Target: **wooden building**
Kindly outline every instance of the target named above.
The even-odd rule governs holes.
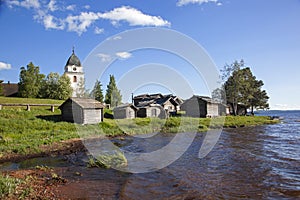
[[[72,122],[80,124],[96,124],[103,121],[103,110],[104,106],[101,103],[94,99],[81,98],[77,98],[73,97],[66,100],[59,108],[61,111],[62,115],[62,119],[65,121]]]
[[[203,117],[201,118],[210,117],[214,117],[224,115],[226,114],[226,106],[218,102],[213,100],[212,98],[204,96],[199,96],[195,95],[188,99],[181,105],[181,110],[185,111],[186,115],[186,116],[195,117]]]
[[[118,106],[113,109],[113,115],[115,119],[132,119],[136,117],[137,115],[137,111],[138,109],[132,104],[123,104]]]
[[[137,117],[143,118],[150,117],[157,117],[163,119],[167,117],[168,115],[166,111],[161,105],[157,104],[149,104],[149,105],[138,108],[137,115]]]
[[[1,81],[0,79],[0,83],[3,89],[3,93],[1,94],[0,95],[2,95],[6,97],[17,97],[18,95],[19,85],[16,83],[11,83],[8,81],[7,83],[3,83],[2,79]]]
[[[157,113],[163,113],[159,110],[164,110],[164,116],[166,113],[166,116],[171,115],[175,115],[180,108],[180,104],[181,105],[183,101],[178,97],[174,96],[170,94],[169,95],[155,94],[143,94],[134,97],[133,100],[134,105],[140,110],[138,115],[137,116],[139,117],[150,116],[148,117],[156,115],[153,113],[156,111],[149,111],[152,110],[157,110]],[[150,113],[153,112],[152,114]]]

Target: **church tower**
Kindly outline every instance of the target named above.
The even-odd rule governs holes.
[[[72,54],[69,58],[65,66],[65,70],[64,74],[68,76],[69,77],[71,82],[71,86],[73,90],[72,95],[72,97],[80,97],[84,91],[84,73],[83,68],[81,65],[81,63],[77,56],[76,56],[74,52],[74,48],[73,47]]]

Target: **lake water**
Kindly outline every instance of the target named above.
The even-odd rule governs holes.
[[[203,140],[203,134],[198,134],[189,149],[176,161],[169,166],[154,172],[138,174],[126,173],[111,169],[85,168],[86,155],[82,153],[65,157],[32,159],[21,163],[11,163],[1,165],[2,170],[8,169],[29,168],[34,166],[38,163],[54,166],[56,171],[69,180],[69,184],[59,187],[65,197],[74,198],[99,199],[181,199],[300,199],[300,121],[300,111],[269,111],[258,113],[258,115],[267,115],[283,117],[282,123],[271,125],[230,129],[223,130],[220,139],[211,152],[203,159],[198,159],[198,152]],[[169,142],[175,135],[162,134],[157,135],[153,144],[141,143],[141,138],[125,138],[125,140],[115,141],[126,146],[123,148],[132,149],[140,148],[140,151],[152,151]],[[83,176],[75,176],[73,172],[80,172]]]

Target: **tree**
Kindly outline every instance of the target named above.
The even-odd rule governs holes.
[[[21,97],[30,98],[34,98],[38,97],[45,75],[41,74],[38,66],[33,66],[35,65],[31,62],[27,65],[27,69],[26,69],[23,67],[21,67],[21,69],[19,77],[19,94]]]
[[[244,68],[244,63],[243,62],[235,66],[240,66],[234,69],[232,73],[228,78],[224,85],[227,100],[232,103],[233,107],[233,114],[236,115],[237,113],[237,107],[238,103],[244,104],[247,108],[251,108],[251,113],[254,114],[253,112],[254,108],[268,108],[269,106],[267,102],[269,98],[265,90],[262,91],[263,81],[257,79],[252,73],[249,67]]]
[[[57,96],[56,100],[57,99],[61,99],[63,100],[69,98],[72,94],[72,90],[70,78],[66,75],[64,74],[61,76],[60,77],[58,81]]]
[[[40,91],[40,97],[45,98],[57,99],[56,98],[57,92],[56,90],[58,86],[59,74],[57,73],[52,73],[51,71],[51,73],[47,75],[47,76],[43,81],[42,87]]]
[[[86,96],[85,83],[83,78],[81,77],[79,81],[77,90],[76,91],[76,96],[79,97],[84,97]]]
[[[244,67],[244,62],[243,58],[240,62],[236,61],[235,61],[230,65],[226,64],[221,71],[221,77],[223,81],[229,80],[228,79],[232,74],[235,71],[237,71]]]
[[[91,97],[100,102],[103,103],[103,91],[101,87],[102,87],[102,85],[100,81],[98,80],[96,80],[94,87],[90,94]]]
[[[3,93],[3,84],[2,86],[3,81],[1,79],[0,82],[0,96],[1,96],[5,95]]]
[[[120,90],[118,90],[115,80],[114,76],[112,75],[110,75],[110,80],[108,86],[107,84],[107,88],[105,98],[105,102],[106,104],[110,104],[112,108],[117,106],[121,104],[121,101],[122,97],[120,93]]]
[[[233,106],[233,114],[235,115],[237,114],[237,110],[238,104],[240,100],[240,91],[243,89],[240,83],[240,72],[239,74],[240,69],[244,67],[244,62],[242,59],[240,62],[236,61],[234,61],[234,63],[230,65],[225,65],[224,69],[222,71],[221,69],[222,75],[222,77],[223,81],[227,81],[224,84],[225,94],[226,92],[226,98]]]
[[[216,88],[216,89],[212,91],[212,99],[215,101],[219,102],[223,104],[226,104],[226,95],[225,91],[224,86],[219,87],[221,88]]]
[[[40,93],[40,96],[44,98],[58,99],[62,100],[66,99],[71,96],[72,92],[72,89],[70,83],[70,78],[65,75],[60,76],[58,73],[52,73],[51,71],[51,73],[47,75],[46,79],[44,80],[42,89]]]
[[[256,80],[254,76],[254,79],[251,85],[250,84],[251,89],[252,87],[251,92],[246,101],[246,105],[250,107],[251,111],[251,114],[254,115],[254,108],[259,109],[268,109],[269,107],[268,100],[269,98],[266,91],[261,89],[261,88],[264,84],[263,81],[259,80]]]

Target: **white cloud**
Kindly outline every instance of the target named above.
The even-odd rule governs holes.
[[[124,60],[124,59],[128,59],[128,58],[132,57],[132,54],[128,52],[118,52],[112,55],[101,53],[100,53],[96,55],[99,59],[100,57],[101,62],[110,62],[114,59],[116,58]]]
[[[113,59],[112,58],[111,56],[107,54],[99,53],[98,55],[97,53],[97,58],[98,56],[101,60],[101,62],[109,62]]]
[[[0,62],[0,70],[4,70],[7,69],[5,70],[11,69],[11,64],[6,63],[2,62]]]
[[[86,9],[90,9],[90,5],[85,5],[84,8]]]
[[[190,4],[198,4],[200,5],[204,3],[208,3],[212,2],[217,4],[219,6],[223,4],[217,1],[219,0],[178,0],[177,2],[177,6],[182,6]]]
[[[54,29],[63,30],[64,28],[64,23],[62,22],[58,19],[57,19],[51,15],[46,15],[43,20],[44,25],[46,29]]]
[[[56,0],[23,0],[24,1],[16,0],[10,0],[7,5],[10,7],[16,6],[23,7],[27,9],[34,9],[34,19],[41,24],[47,29],[66,30],[71,32],[75,32],[79,35],[87,31],[90,26],[99,19],[103,19],[110,20],[113,26],[118,27],[122,21],[128,22],[130,26],[168,26],[172,25],[168,21],[163,19],[159,16],[153,16],[142,13],[141,11],[134,8],[128,6],[124,6],[116,8],[110,11],[102,13],[100,12],[82,12],[78,14],[69,14],[68,16],[60,17],[57,16],[55,10],[64,11],[68,10],[70,11],[74,11],[76,7],[74,4],[66,6],[60,6],[58,5],[60,2]],[[96,34],[100,34],[105,30],[95,27],[94,32]],[[91,7],[87,4],[84,8],[88,9]]]
[[[10,0],[12,1],[7,1],[6,3],[10,9],[11,8],[14,6],[20,6],[20,2],[16,0]]]
[[[48,9],[53,12],[57,10],[58,10],[58,8],[56,4],[56,1],[54,0],[50,0],[49,4],[48,5]]]
[[[112,38],[109,38],[109,40],[121,40],[123,38],[120,36],[116,36]]]
[[[65,25],[63,21],[62,20],[55,17],[53,15],[47,14],[47,12],[43,10],[39,9],[38,11],[37,9],[37,13],[34,17],[34,19],[38,21],[39,23],[43,24],[46,29],[52,29],[63,30],[65,27]]]
[[[133,55],[131,53],[127,52],[117,52],[116,55],[118,58],[123,59],[127,59],[131,57]]]
[[[76,7],[76,5],[74,4],[70,5],[69,4],[66,8],[66,10],[74,11]]]
[[[120,23],[117,21],[111,21],[111,23],[115,28],[116,26],[116,28],[120,26]]]
[[[23,7],[28,9],[32,8],[36,9],[40,8],[40,4],[39,0],[25,0],[21,1],[15,0],[10,0],[12,1],[7,1],[7,3],[9,7],[18,6]]]
[[[121,21],[126,21],[132,26],[169,26],[172,24],[166,20],[163,19],[159,16],[153,16],[145,14],[138,10],[134,8],[127,6],[121,6],[123,7],[116,8],[108,12],[99,14],[101,18],[110,20],[114,23]]]
[[[104,29],[102,28],[96,27],[94,31],[95,34],[102,34],[104,31]]]
[[[276,104],[272,106],[271,105],[271,110],[300,110],[300,105],[293,104],[287,105],[289,104]]]
[[[99,19],[99,17],[96,13],[90,12],[83,12],[79,15],[75,16],[71,16],[71,15],[66,18],[65,21],[68,25],[68,31],[72,31],[77,32],[80,36],[83,32],[87,31],[87,28],[94,22],[98,19]]]

